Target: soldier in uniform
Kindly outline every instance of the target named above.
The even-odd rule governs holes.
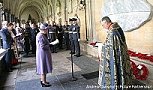
[[[66,50],[69,50],[70,49],[70,45],[69,32],[69,26],[71,25],[68,25],[68,21],[66,21],[64,27],[63,25],[64,33],[64,37],[66,48]],[[73,19],[68,20],[71,21]]]
[[[49,35],[48,33],[49,39],[49,41],[52,42],[56,40],[57,36],[57,27],[55,22],[53,20],[52,26],[50,25],[49,24],[48,29]],[[52,53],[57,53],[57,46],[56,45],[52,45],[50,46],[51,48]]]
[[[80,37],[80,28],[77,23],[77,19],[76,18],[72,18],[73,24],[70,26],[69,31],[70,29],[69,35],[71,47],[71,52],[72,54],[77,53],[75,55],[76,57],[80,57],[80,43],[79,45]]]
[[[58,27],[58,35],[59,45],[58,43],[59,49],[62,49],[63,47],[63,32],[64,34],[63,28],[61,24],[61,22]]]
[[[30,49],[30,32],[31,28],[29,24],[27,23],[25,27],[24,36],[24,48],[25,56],[28,56]]]
[[[30,42],[32,50],[32,54],[35,54],[36,52],[36,36],[38,29],[36,26],[35,22],[33,25],[32,23],[32,29],[30,31],[31,38]]]

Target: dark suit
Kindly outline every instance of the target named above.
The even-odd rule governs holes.
[[[24,42],[25,40],[24,45],[25,56],[28,56],[30,49],[30,39],[31,37],[30,32],[31,28],[30,27],[26,27],[24,33]]]
[[[13,45],[13,38],[12,38],[10,33],[9,33],[8,29],[1,29],[0,34],[2,38],[2,40],[3,46],[2,44],[3,49],[8,49],[8,51],[5,55],[2,60],[3,60],[5,67],[7,70],[11,68],[12,67],[11,62],[12,58],[12,54],[11,45]]]

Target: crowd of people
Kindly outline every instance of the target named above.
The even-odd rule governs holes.
[[[14,49],[17,49],[18,53],[23,53],[24,55],[22,56],[27,57],[31,56],[28,54],[36,54],[36,35],[40,32],[40,28],[36,23],[32,23],[32,24],[28,22],[25,25],[25,27],[21,27],[19,24],[9,23],[7,21],[3,21],[2,23],[2,27],[0,31],[2,49],[3,48],[8,50],[7,54],[3,57],[4,65],[6,69],[4,70],[8,71],[12,71],[12,67],[11,63],[12,58],[18,58],[13,56],[15,56]],[[48,40],[50,43],[58,39],[59,43],[54,45],[50,44],[50,48],[52,53],[56,53],[61,50],[69,50],[73,51],[71,53],[76,54],[75,56],[79,57],[80,55],[80,48],[79,44],[80,36],[80,28],[77,23],[77,19],[75,18],[73,18],[69,19],[69,25],[67,20],[65,23],[65,25],[60,24],[62,23],[56,24],[55,20],[51,23],[53,24],[45,23],[41,23],[43,24],[47,27],[47,31],[46,36]]]

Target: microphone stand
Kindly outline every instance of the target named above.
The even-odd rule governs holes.
[[[74,77],[74,72],[73,61],[73,57],[72,48],[72,44],[70,50],[72,51],[70,52],[71,56],[71,61],[72,73],[72,81],[76,81],[77,79],[78,78]],[[71,40],[71,42],[72,42],[72,41]]]

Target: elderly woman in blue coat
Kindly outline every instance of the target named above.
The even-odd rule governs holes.
[[[37,34],[36,39],[36,71],[38,75],[39,73],[41,80],[41,86],[44,87],[48,87],[52,85],[50,84],[48,84],[50,83],[46,81],[46,75],[47,73],[51,73],[52,71],[52,62],[51,51],[49,45],[50,45],[48,40],[46,36],[47,32],[48,34],[47,26],[45,24],[41,24],[40,27],[40,32]]]

